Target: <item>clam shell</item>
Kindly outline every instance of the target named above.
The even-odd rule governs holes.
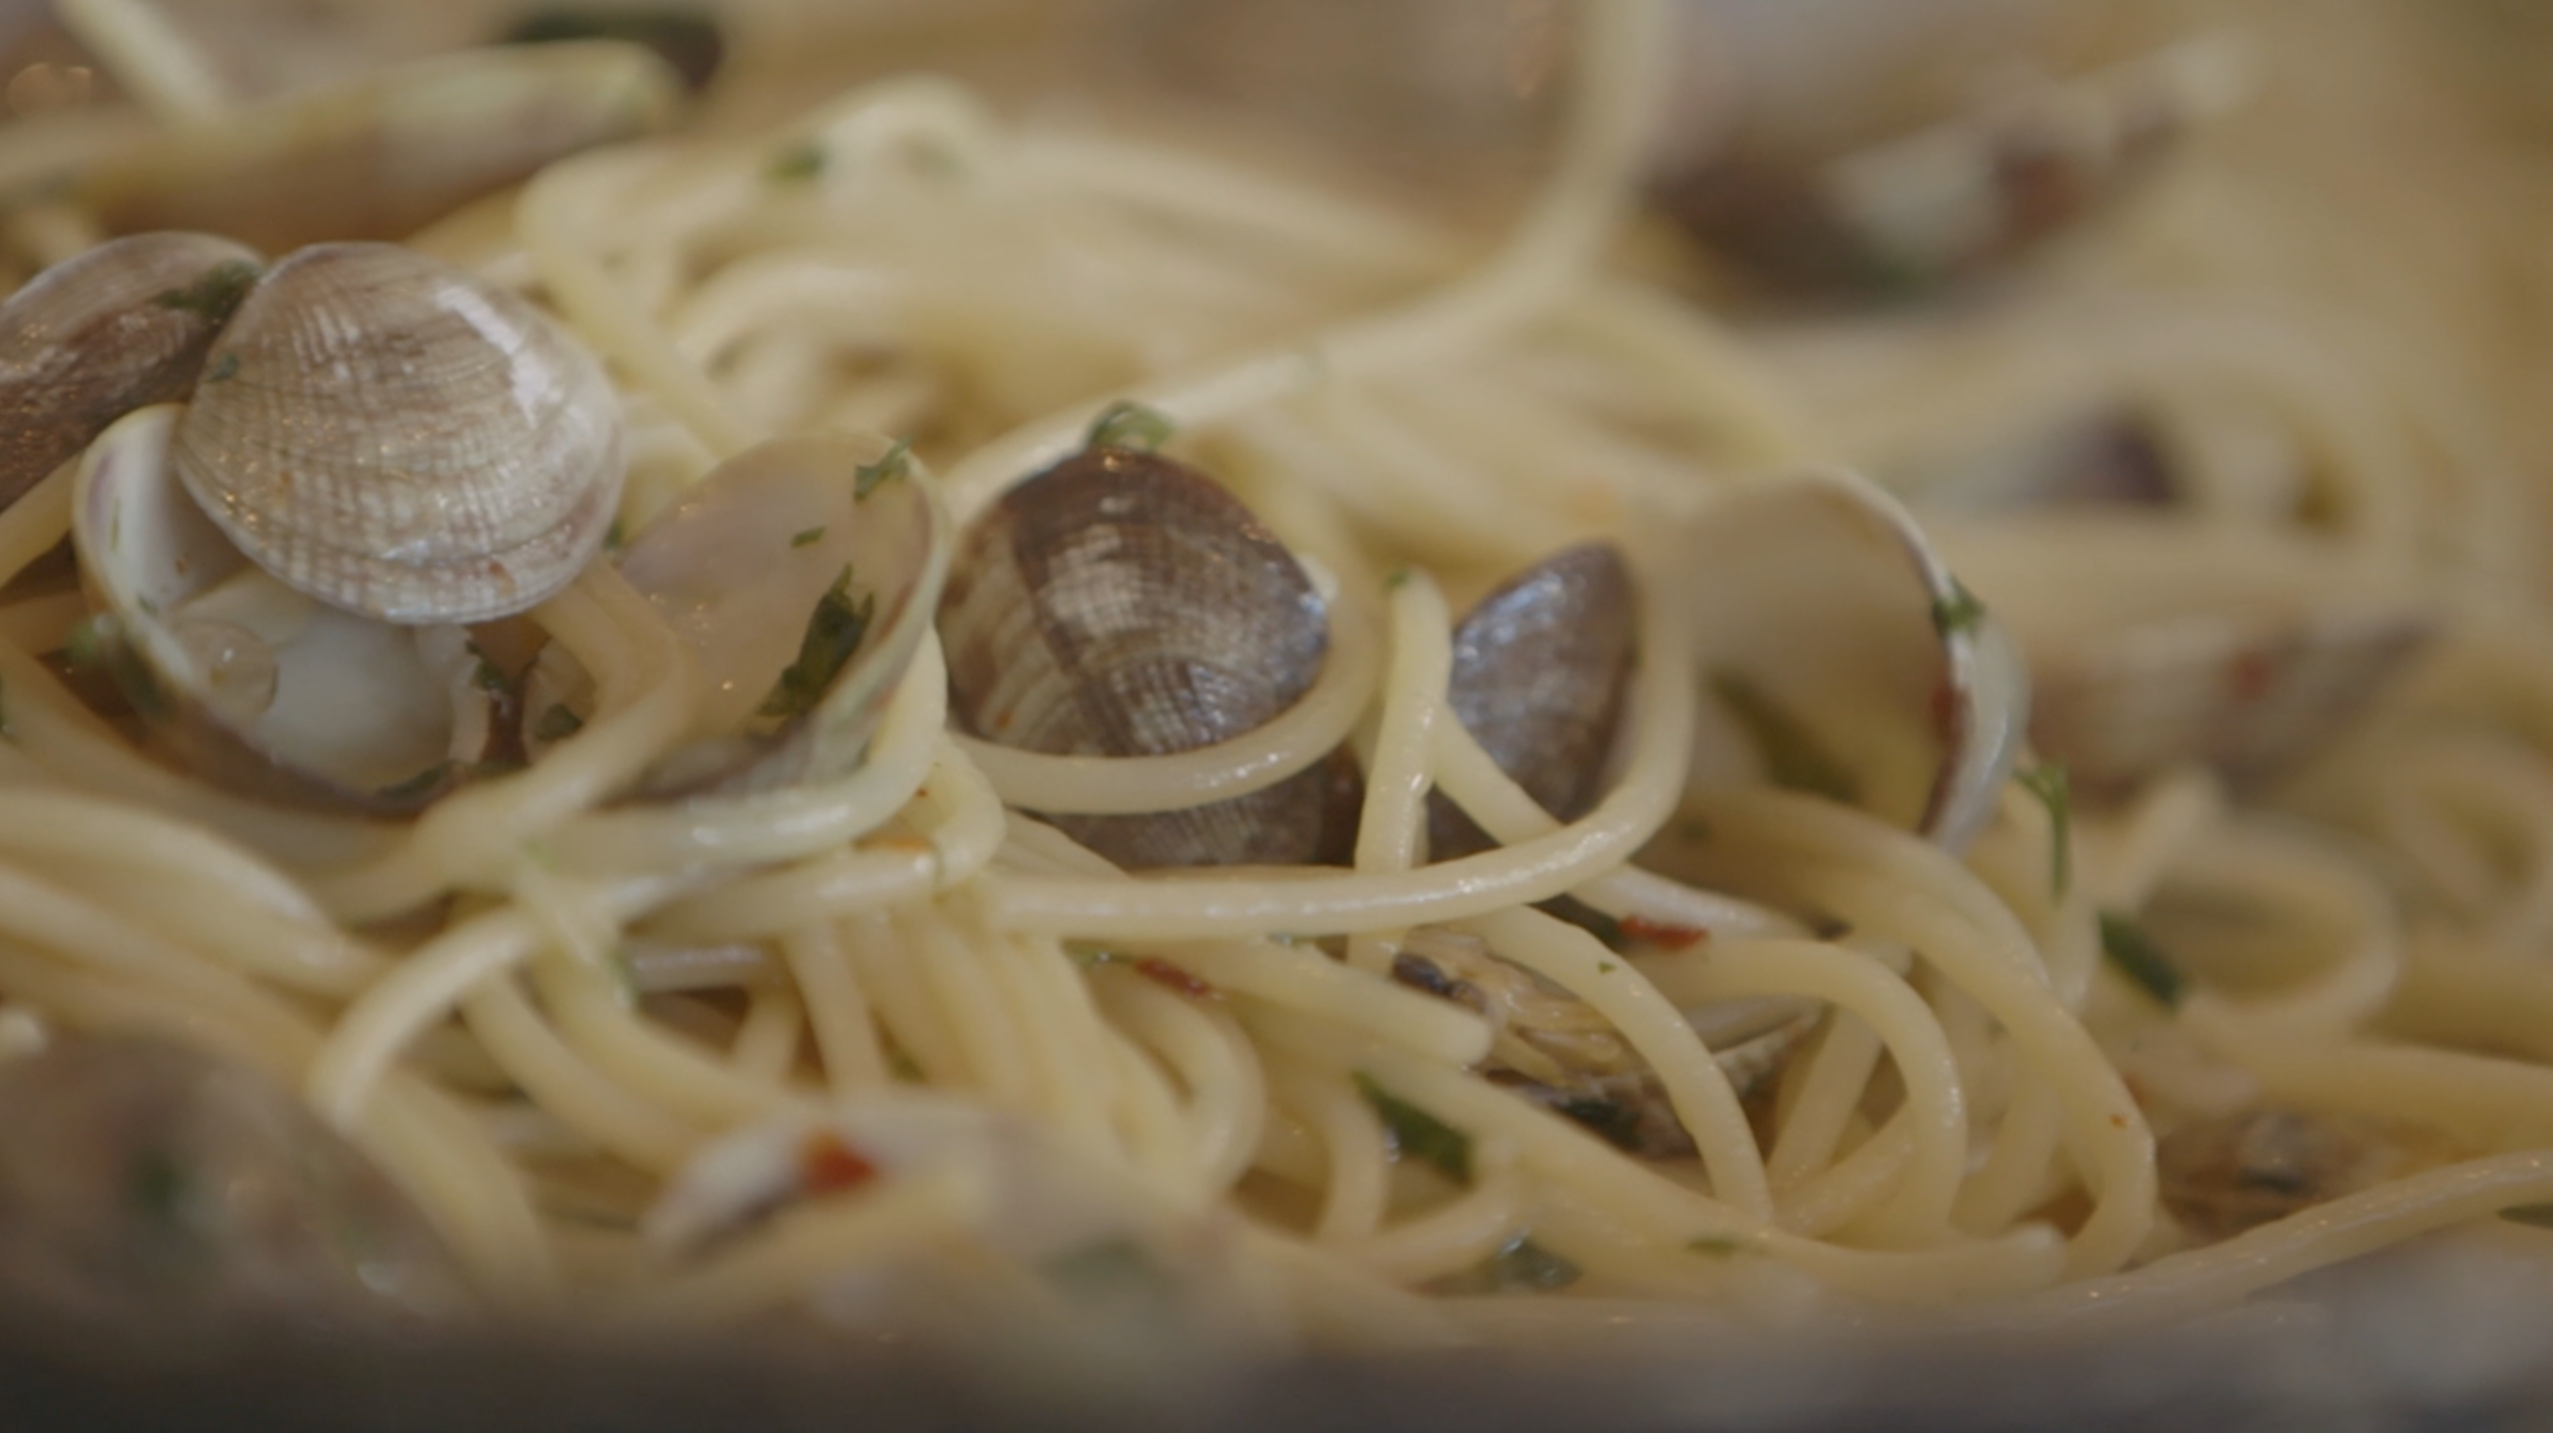
[[[964,534],[938,616],[949,659],[953,717],[983,739],[1051,755],[1131,756],[1170,754],[1240,737],[1294,704],[1317,678],[1329,644],[1325,605],[1296,561],[1239,502],[1206,477],[1163,456],[1101,447],[1072,456],[1011,490]],[[1053,824],[1123,866],[1297,864],[1332,846],[1340,783],[1333,767],[1317,766],[1264,790],[1198,808],[1138,816],[1057,816]]]
[[[135,408],[184,397],[194,386],[208,348],[264,265],[260,254],[227,240],[197,233],[153,233],[112,240],[44,271],[0,305],[0,507],[6,506],[88,445],[110,422]]]
[[[472,200],[519,181],[566,154],[667,127],[680,109],[680,81],[660,60],[637,45],[596,41],[464,51],[401,64],[349,81],[253,104],[155,136],[89,169],[74,191],[112,232],[184,227],[216,230],[279,252],[313,241],[402,238]]]
[[[250,293],[208,354],[205,379],[175,434],[176,470],[189,491],[241,550],[279,579],[332,605],[397,623],[474,622],[523,610],[565,586],[599,548],[617,505],[623,471],[617,402],[595,358],[518,297],[395,245],[348,243],[304,248],[277,265]]]
[[[293,1093],[251,1069],[141,1037],[60,1037],[45,1052],[0,1067],[0,1278],[13,1293],[92,1318],[111,1314],[119,1324],[180,1314],[438,1317],[464,1312],[471,1303],[462,1270],[424,1217],[370,1161],[307,1112]]]
[[[1725,698],[1702,709],[1690,781],[1696,788],[1763,780],[1759,732],[1745,730],[1728,695],[1734,681],[1795,723],[1854,777],[1858,803],[1953,850],[1962,850],[1991,820],[2020,750],[2031,704],[2029,676],[1999,618],[1973,599],[1905,508],[1874,484],[1834,471],[1743,490],[1704,512],[1653,565],[1692,618],[1704,675]]]
[[[879,439],[817,433],[766,442],[725,461],[632,539],[618,560],[621,573],[693,648],[707,695],[688,744],[673,752],[642,780],[639,796],[654,799],[716,790],[728,794],[838,776],[859,763],[883,708],[931,624],[950,562],[952,526],[935,480],[919,463]],[[784,721],[763,711],[783,674],[799,661],[811,617],[838,582],[866,617],[861,631],[820,695]]]
[[[2205,762],[2238,786],[2258,786],[2310,759],[2370,709],[2432,643],[2440,616],[2395,576],[2304,538],[2161,516],[2030,514],[1937,525],[1943,542],[1986,599],[2010,614],[2010,628],[2028,655],[2037,693],[2030,735],[2040,752],[2065,764],[2075,787],[2092,794],[2116,793],[2181,764]]]
[[[1574,821],[1598,800],[1636,652],[1636,592],[1624,557],[1609,543],[1589,543],[1565,550],[1513,577],[1476,603],[1454,631],[1447,704],[1494,762],[1555,818]],[[1492,841],[1450,801],[1430,796],[1430,856],[1441,861],[1486,848]]]

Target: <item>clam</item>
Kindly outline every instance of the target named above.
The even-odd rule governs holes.
[[[71,536],[99,614],[90,630],[96,657],[106,662],[157,742],[187,769],[252,797],[393,813],[420,807],[475,768],[508,725],[490,713],[504,695],[457,626],[406,627],[369,619],[314,600],[249,562],[178,483],[170,449],[181,410],[165,404],[136,411],[110,426],[84,454],[75,487]]]
[[[475,622],[523,610],[565,586],[597,551],[615,514],[623,473],[618,402],[594,357],[517,296],[398,246],[350,242],[306,247],[277,264],[249,293],[211,348],[198,392],[177,428],[173,455],[180,480],[234,544],[276,578],[327,603],[394,623]]]
[[[1311,688],[1328,650],[1327,608],[1296,560],[1241,504],[1204,475],[1150,452],[1102,445],[1074,455],[1012,489],[965,533],[940,609],[939,628],[949,656],[952,717],[984,740],[1049,754],[1125,757],[1176,753],[1239,737],[1285,710]],[[1339,782],[1332,766],[1317,766],[1261,791],[1192,809],[1135,816],[1055,816],[1054,825],[1125,867],[1306,863],[1335,847]]]
[[[2001,621],[1966,588],[1901,504],[1864,480],[1839,471],[1742,490],[1708,509],[1685,531],[1670,536],[1672,554],[1656,565],[1693,621],[1705,678],[1718,698],[1700,713],[1691,782],[1698,787],[1764,778],[1860,805],[1957,852],[1985,828],[2017,759],[2031,704],[2031,682]]]
[[[2179,764],[2208,763],[2237,786],[2258,785],[2313,757],[2409,670],[2438,630],[2438,614],[2394,574],[2305,537],[2156,515],[2033,513],[1935,525],[1946,550],[2007,622],[2029,659],[2036,686],[2031,736],[2041,752],[2064,763],[2079,790],[2115,793]]]
[[[470,1303],[462,1272],[427,1222],[365,1158],[302,1108],[292,1094],[255,1071],[152,1039],[56,1036],[45,1051],[0,1066],[0,1279],[15,1296],[91,1317],[289,1315],[334,1325],[353,1315],[409,1317],[459,1314]]]
[[[1506,581],[1475,604],[1453,632],[1448,708],[1497,764],[1553,816],[1566,822],[1584,815],[1602,794],[1601,786],[1635,655],[1635,589],[1621,552],[1609,543],[1587,543],[1565,550]],[[1431,858],[1444,860],[1486,848],[1490,838],[1452,803],[1433,795],[1429,808]]]
[[[2366,1119],[2270,1107],[2199,1120],[2171,1131],[2157,1143],[2156,1157],[2162,1203],[2191,1235],[2211,1243],[2383,1181],[2406,1163],[2406,1152],[2387,1138],[2381,1125]]]
[[[219,231],[276,251],[319,240],[403,238],[473,199],[523,179],[561,156],[670,125],[680,104],[680,81],[657,57],[638,46],[608,40],[466,51],[408,62],[337,84],[265,100],[153,136],[95,164],[79,177],[71,191],[113,232],[185,227]]]
[[[688,741],[650,770],[638,794],[649,797],[755,790],[843,774],[859,762],[883,707],[931,624],[950,561],[951,527],[934,478],[899,445],[834,433],[774,439],[727,460],[642,530],[619,556],[620,572],[692,647],[707,694]],[[544,654],[525,706],[537,741],[552,710],[553,661]],[[557,700],[575,713],[572,680]]]
[[[0,507],[5,507],[86,446],[113,420],[138,407],[185,397],[194,386],[207,349],[262,268],[261,256],[227,240],[196,233],[152,233],[111,241],[48,269],[0,304]]]
[[[1698,135],[1663,152],[1656,196],[1667,215],[1763,277],[1798,290],[1899,293],[1988,269],[2113,202],[2153,169],[2193,125],[2233,102],[2243,83],[2230,48],[2213,38],[2169,39],[2123,57],[2095,55],[2068,43],[2060,5],[2026,5],[2037,25],[2016,25],[2009,2],[1893,7],[1857,0],[1770,4],[1754,0],[1712,0],[1686,6],[1693,90],[1720,96],[1725,131],[1714,145]]]

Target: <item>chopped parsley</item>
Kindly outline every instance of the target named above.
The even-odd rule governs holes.
[[[1084,443],[1086,449],[1110,447],[1151,451],[1169,438],[1176,428],[1167,416],[1152,408],[1129,400],[1120,400],[1110,405],[1099,414],[1087,431]]]
[[[235,376],[240,366],[240,357],[235,353],[226,353],[215,361],[205,375],[205,382],[216,383],[227,382]]]
[[[1686,1243],[1685,1248],[1689,1252],[1712,1257],[1725,1258],[1732,1257],[1746,1250],[1746,1243],[1737,1237],[1723,1234],[1696,1237]]]
[[[469,649],[477,661],[472,676],[473,684],[482,691],[494,694],[509,691],[512,685],[511,679],[482,653],[473,642]]]
[[[850,592],[851,570],[847,564],[816,606],[807,623],[797,659],[783,671],[758,709],[761,716],[788,722],[814,710],[861,643],[874,615],[875,594],[865,594],[855,599]]]
[[[235,260],[216,265],[185,286],[160,293],[152,302],[159,308],[195,314],[216,327],[227,321],[259,277],[259,267],[246,261]]]
[[[1386,589],[1395,591],[1405,586],[1412,576],[1413,571],[1410,567],[1404,566],[1392,571],[1385,580]]]
[[[2054,895],[2062,897],[2070,887],[2071,865],[2070,836],[2070,792],[2067,772],[2063,764],[2045,763],[2020,773],[2017,778],[2023,787],[2039,800],[2048,813],[2051,831],[2051,888]]]
[[[535,739],[547,744],[563,741],[579,732],[584,725],[584,720],[563,703],[554,703],[541,714],[534,724],[532,734]]]
[[[827,530],[825,526],[820,525],[802,530],[792,536],[790,545],[793,549],[806,547],[822,540]]]
[[[810,181],[821,175],[828,167],[829,153],[820,141],[810,138],[792,143],[775,152],[764,168],[764,177],[776,183],[798,183]]]
[[[2168,1008],[2177,1008],[2186,991],[2187,979],[2163,950],[2127,914],[2104,910],[2098,917],[2103,954],[2120,973]]]
[[[1712,690],[1749,733],[1759,749],[1775,784],[1852,805],[1859,798],[1859,784],[1852,772],[1836,759],[1799,718],[1752,682],[1732,672],[1722,671],[1712,674]]]
[[[911,439],[899,439],[875,462],[857,466],[854,475],[854,502],[867,499],[879,486],[888,481],[906,477],[909,471]]]
[[[1936,631],[1944,637],[1974,629],[1984,618],[1985,606],[1963,585],[1953,578],[1950,593],[1936,600],[1931,610],[1931,618]]]
[[[385,801],[398,802],[412,801],[425,796],[434,791],[451,776],[454,763],[449,759],[436,763],[408,778],[378,790],[376,795]]]
[[[1384,1123],[1398,1152],[1429,1164],[1456,1181],[1468,1185],[1472,1179],[1472,1137],[1389,1092],[1369,1076],[1359,1071],[1354,1077],[1357,1087]]]
[[[607,529],[604,544],[607,550],[618,551],[626,545],[626,534],[624,520],[616,515]]]
[[[116,632],[112,618],[103,614],[94,614],[75,623],[68,632],[64,650],[65,661],[75,671],[94,671],[104,667],[111,647],[116,643]]]

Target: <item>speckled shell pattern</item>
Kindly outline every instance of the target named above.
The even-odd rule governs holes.
[[[1623,707],[1636,649],[1636,593],[1624,556],[1610,544],[1590,543],[1566,549],[1510,579],[1478,601],[1455,628],[1448,696],[1450,710],[1498,766],[1556,818],[1574,820],[1594,805]],[[1468,816],[1440,795],[1430,795],[1430,856],[1438,861],[1476,852],[1494,843]]]
[[[182,483],[241,550],[280,580],[327,603],[395,623],[473,622],[521,611],[565,586],[597,551],[616,509],[623,473],[617,401],[595,359],[520,298],[396,245],[344,242],[303,248],[281,262],[250,292],[207,356],[202,383],[176,431],[173,456]]]
[[[1181,752],[1241,736],[1292,706],[1317,679],[1329,645],[1326,608],[1296,561],[1240,503],[1207,477],[1167,458],[1133,449],[1097,448],[1069,458],[1013,489],[963,535],[940,608],[939,627],[950,661],[952,710],[965,729],[987,740],[1049,754],[1137,756]],[[1306,862],[1334,842],[1336,773],[1318,766],[1271,788],[1223,802],[1156,815],[1051,817],[1082,843],[1128,868]]]
[[[183,397],[193,387],[213,338],[264,267],[260,254],[227,240],[198,233],[162,232],[115,239],[47,269],[0,304],[0,508],[8,505],[89,444],[111,421],[139,407]]]

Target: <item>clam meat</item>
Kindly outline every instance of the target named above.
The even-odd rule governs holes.
[[[284,584],[348,611],[395,623],[476,622],[526,609],[565,586],[599,549],[617,508],[623,473],[618,402],[595,357],[517,296],[392,244],[346,243],[305,247],[282,260],[257,283],[212,344],[198,391],[177,426],[172,454],[179,479],[234,545]]]
[[[157,743],[189,771],[256,798],[394,814],[418,808],[473,772],[510,725],[492,713],[507,685],[478,656],[459,626],[397,626],[331,607],[273,578],[235,548],[177,481],[171,439],[183,421],[175,404],[139,409],[109,427],[84,454],[75,484],[72,537],[97,613],[88,626],[88,656],[107,665]]]
[[[138,407],[184,398],[194,388],[208,348],[263,268],[260,254],[207,233],[144,233],[107,242],[44,271],[0,304],[0,508],[8,505],[85,447],[111,422]]]
[[[1286,710],[1313,686],[1330,640],[1326,607],[1299,563],[1240,503],[1203,474],[1151,452],[1101,445],[1072,456],[1013,488],[963,535],[937,620],[949,657],[953,718],[984,740],[1048,754],[1123,757],[1171,754],[1239,737]],[[1052,823],[1107,858],[1127,867],[1306,863],[1338,849],[1342,800],[1337,770],[1325,763],[1254,793],[1186,810],[1126,816],[1057,815]]]

